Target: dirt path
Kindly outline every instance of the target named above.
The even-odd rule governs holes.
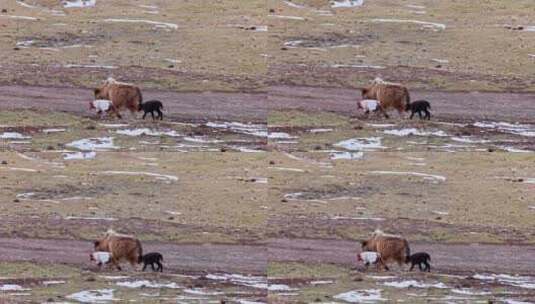
[[[349,89],[276,86],[269,89],[269,95],[258,93],[222,93],[218,92],[186,93],[167,91],[144,90],[144,100],[157,99],[164,101],[167,115],[171,117],[196,120],[211,119],[266,122],[269,110],[298,109],[313,111],[330,111],[348,115],[356,115],[355,100],[360,96],[357,90]],[[431,101],[434,115],[439,118],[453,120],[499,120],[529,122],[535,122],[535,94],[456,92],[438,92],[412,91],[412,100],[424,98]],[[88,115],[87,103],[92,99],[92,91],[88,89],[24,86],[0,86],[0,110],[20,108],[49,109]]]
[[[257,122],[265,122],[267,115],[267,105],[265,101],[265,94],[257,93],[222,93],[218,92],[186,93],[167,91],[143,90],[143,100],[158,99],[164,103],[164,113],[168,116],[185,119],[198,120],[212,119],[221,120],[235,120]],[[42,109],[92,115],[88,108],[88,102],[93,99],[92,90],[83,88],[66,88],[23,86],[0,86],[0,110],[11,109]]]
[[[411,100],[425,99],[431,102],[433,115],[440,118],[454,120],[500,120],[530,122],[535,122],[535,94],[495,93],[460,92],[441,92],[417,91],[411,90]],[[329,111],[344,113],[349,109],[356,115],[356,101],[360,96],[360,92],[354,89],[304,87],[284,86],[270,87],[268,100],[270,109],[299,109]],[[398,113],[392,113],[395,119]]]
[[[330,263],[346,265],[353,265],[358,243],[351,241],[288,239],[272,239],[267,242],[268,249],[263,245],[223,245],[219,244],[191,245],[181,245],[165,243],[144,242],[144,248],[146,252],[155,250],[163,252],[167,269],[193,271],[218,271],[262,274],[266,272],[267,261],[294,261],[310,263]],[[434,268],[443,272],[458,271],[468,271],[506,273],[518,273],[535,275],[535,246],[479,245],[417,244],[413,244],[411,249],[415,252],[421,250],[428,251],[432,256]],[[91,250],[91,243],[86,241],[0,238],[0,261],[31,261],[41,263],[60,263],[89,266],[88,254]]]

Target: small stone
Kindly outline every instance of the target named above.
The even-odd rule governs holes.
[[[271,165],[275,165],[275,161],[270,161],[269,164]]]
[[[18,203],[21,201],[18,199],[14,199],[13,201],[14,203]]]
[[[85,128],[88,130],[95,130],[96,128],[96,126],[92,125],[88,126]]]
[[[274,9],[270,9],[269,12],[271,13],[275,13],[275,10]],[[6,11],[7,13],[7,10]]]
[[[7,165],[9,163],[7,161],[3,160],[2,160],[1,164],[3,165]]]

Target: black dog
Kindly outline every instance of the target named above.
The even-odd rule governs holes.
[[[407,263],[411,263],[411,266],[409,271],[412,271],[415,265],[418,264],[420,271],[426,271],[430,272],[431,268],[430,264],[428,263],[432,260],[429,254],[425,252],[419,252],[412,255],[407,258]],[[423,263],[425,267],[423,270],[422,265]]]
[[[152,100],[139,104],[139,111],[144,111],[143,117],[141,118],[145,119],[145,116],[150,112],[154,121],[155,118],[154,114],[155,110],[158,114],[158,117],[161,121],[163,118],[163,114],[161,110],[163,109],[163,105],[160,101],[156,100]]]
[[[406,111],[411,111],[410,119],[412,119],[415,113],[418,112],[420,119],[422,119],[422,112],[426,113],[425,114],[425,118],[430,121],[431,114],[429,111],[430,108],[431,110],[431,106],[429,102],[425,100],[419,100],[413,102],[406,105]]]
[[[152,252],[146,254],[142,256],[142,261],[144,265],[141,271],[145,271],[146,267],[150,264],[153,271],[158,271],[162,272],[163,270],[163,266],[162,264],[163,260],[163,255],[157,252]],[[157,264],[157,269],[155,269],[154,264]]]

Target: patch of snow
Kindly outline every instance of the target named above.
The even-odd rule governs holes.
[[[38,7],[31,5],[25,3],[25,2],[17,0],[16,3],[24,7],[28,8],[32,8],[33,9]]]
[[[288,133],[280,132],[269,132],[268,135],[268,139],[293,139],[297,138],[297,137],[289,135]]]
[[[127,279],[130,277],[128,276],[111,276],[101,275],[103,276],[99,276],[107,280],[118,280]]]
[[[42,132],[47,134],[52,133],[64,132],[67,130],[64,128],[51,128],[47,129],[43,129]]]
[[[334,144],[334,146],[343,148],[347,150],[354,151],[374,151],[378,149],[385,149],[387,148],[381,145],[381,137],[372,137],[368,138],[355,138],[342,141]]]
[[[330,1],[331,8],[350,8],[355,7],[362,6],[364,2],[364,0],[334,0]]]
[[[379,276],[371,275],[367,275],[367,277],[368,277],[375,280],[386,280],[398,278],[395,276]]]
[[[395,129],[387,130],[383,131],[383,133],[391,135],[400,136],[406,136],[410,135],[421,136],[435,136],[444,137],[448,136],[444,131],[440,130],[432,132],[428,132],[414,128],[407,128],[403,129]]]
[[[335,295],[333,298],[345,301],[351,303],[372,303],[386,301],[388,299],[382,298],[380,289],[371,289],[369,290],[361,290],[351,291]]]
[[[424,9],[427,7],[420,5],[415,5],[410,4],[406,5],[406,7],[416,9]]]
[[[197,295],[206,295],[208,296],[219,295],[223,294],[223,292],[209,291],[205,291],[204,289],[198,288],[194,288],[190,289],[185,289],[184,292],[185,293]]]
[[[259,124],[247,124],[236,122],[207,122],[206,126],[211,128],[226,129],[231,131],[237,133],[261,137],[268,137],[267,125]]]
[[[270,291],[280,292],[281,291],[292,291],[297,290],[297,289],[289,287],[288,285],[282,284],[270,284],[267,286],[267,290]]]
[[[375,128],[385,128],[394,127],[397,125],[393,124],[378,124],[368,123],[365,125]]]
[[[107,128],[117,128],[126,127],[129,125],[127,124],[111,124],[99,123],[99,125]]]
[[[286,200],[293,201],[299,201],[314,202],[318,203],[327,204],[327,201],[323,200],[315,199],[310,199],[300,198],[302,197],[304,193],[300,192],[297,192],[293,193],[289,193],[284,195],[284,197]]]
[[[118,301],[113,296],[114,289],[103,289],[99,290],[92,290],[82,291],[65,296],[69,299],[75,300],[82,303],[106,303],[110,301]]]
[[[183,214],[180,212],[172,211],[168,210],[164,212],[167,214],[178,216]]]
[[[178,177],[173,175],[167,175],[155,173],[148,172],[126,171],[99,171],[101,172],[96,172],[96,174],[105,175],[120,175],[141,176],[147,176],[154,177],[157,179],[161,180],[174,181],[178,181]]]
[[[294,3],[290,1],[283,1],[283,3],[289,6],[294,8],[298,8],[300,9],[304,8],[304,6],[297,4]]]
[[[524,31],[533,32],[535,32],[535,26],[526,26],[525,28],[524,26]]]
[[[296,16],[292,16],[278,15],[268,15],[268,17],[283,19],[294,20],[305,20],[305,18]]]
[[[449,215],[449,212],[443,211],[437,211],[436,210],[432,211],[434,214],[441,215]]]
[[[198,143],[219,143],[223,141],[219,140],[214,140],[208,139],[205,137],[197,136],[195,137],[184,137],[183,139],[186,141]]]
[[[491,141],[478,139],[473,139],[473,137],[467,136],[462,136],[460,137],[451,137],[451,140],[458,142],[467,143],[487,143]]]
[[[60,280],[53,280],[49,281],[43,281],[43,285],[47,286],[52,285],[66,284],[66,281]]]
[[[74,141],[65,145],[68,147],[76,148],[82,151],[104,151],[112,149],[118,149],[118,147],[114,146],[113,141],[113,137],[104,137],[100,138],[91,138]]]
[[[248,153],[260,153],[267,152],[263,150],[251,149],[246,147],[232,146],[230,147],[233,149],[235,149],[239,151],[239,152]]]
[[[449,60],[443,59],[432,59],[432,61],[443,64],[449,63]]]
[[[268,26],[264,25],[258,25],[260,26],[255,26],[255,30],[253,31],[258,32],[268,32]]]
[[[535,137],[535,125],[527,124],[513,124],[505,122],[477,122],[472,125],[481,128],[492,129],[506,133],[529,137]]]
[[[30,172],[38,172],[38,170],[29,168],[10,167],[8,169],[12,171]]]
[[[171,283],[159,283],[153,282],[146,280],[138,280],[136,281],[127,281],[117,282],[116,285],[119,286],[129,288],[160,288],[177,289],[181,289],[182,287],[173,282]]]
[[[277,167],[268,167],[268,169],[276,170],[281,171],[298,172],[305,172],[305,170],[296,168]]]
[[[372,174],[376,174],[397,175],[407,175],[423,177],[425,179],[444,182],[445,180],[446,182],[446,177],[439,175],[435,175],[423,173],[413,172],[407,172],[387,171],[373,171],[369,172]]]
[[[433,284],[430,284],[421,282],[414,280],[407,280],[403,281],[397,281],[387,282],[383,283],[383,285],[396,288],[411,288],[409,287],[416,288],[431,288],[446,289],[448,288],[445,284],[441,282]]]
[[[447,25],[440,23],[429,22],[416,20],[400,19],[383,19],[377,18],[379,19],[374,19],[370,20],[373,22],[388,23],[410,23],[422,25],[427,28],[432,28],[436,30],[445,30]]]
[[[96,156],[96,152],[90,151],[92,152],[82,152],[64,153],[63,156],[64,160],[81,160],[94,159]]]
[[[533,151],[520,149],[512,147],[506,146],[498,146],[499,148],[504,150],[508,152],[515,153],[533,153]]]
[[[107,22],[130,23],[143,23],[148,24],[155,25],[158,27],[173,29],[178,29],[178,25],[173,23],[168,23],[155,21],[140,19],[115,19],[111,18],[113,19],[105,19],[102,21]]]
[[[30,136],[26,136],[21,134],[17,132],[5,132],[1,134],[0,135],[0,139],[28,139],[32,138]]]
[[[332,284],[335,282],[332,280],[320,280],[316,281],[311,281],[310,284],[313,285],[321,285]]]
[[[318,128],[316,129],[312,129],[308,131],[311,133],[320,133],[331,132],[334,130],[331,128]]]
[[[0,15],[0,17],[14,19],[26,20],[33,21],[39,20],[38,18],[26,16],[8,15]]]
[[[523,288],[528,289],[535,289],[535,277],[525,276],[516,276],[505,274],[487,274],[489,275],[481,274],[475,274],[473,278],[484,281],[496,281],[502,284]]]
[[[452,289],[451,291],[454,293],[466,295],[490,295],[491,293],[492,292],[479,291],[475,291],[469,288],[461,288],[459,289]]]
[[[4,285],[0,285],[0,291],[27,291],[32,289],[24,288],[22,286],[14,284],[2,284]]]
[[[504,302],[506,304],[533,304],[533,302],[517,301],[519,300],[509,299],[505,299]]]
[[[267,288],[268,283],[267,282],[267,277],[257,276],[250,276],[238,274],[208,274],[205,278],[212,280],[229,282],[236,285],[249,286],[247,287],[259,288],[263,289]]]
[[[358,160],[363,159],[364,155],[364,153],[359,151],[360,152],[331,152],[329,156],[331,160],[341,160],[339,159],[348,160]]]
[[[175,131],[176,130],[166,131],[157,131],[146,128],[138,128],[136,129],[127,129],[117,130],[116,133],[118,134],[130,136],[139,136],[143,135],[152,136],[163,136],[178,137],[182,136]]]
[[[94,7],[96,4],[96,0],[65,0],[63,1],[62,1],[64,9],[65,8],[81,8]]]

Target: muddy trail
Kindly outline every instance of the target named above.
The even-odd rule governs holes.
[[[359,250],[357,242],[338,240],[280,239],[270,239],[263,244],[253,245],[199,244],[176,244],[156,242],[144,242],[144,251],[159,251],[164,253],[166,268],[173,272],[230,272],[265,274],[267,263],[274,262],[329,263],[351,267],[355,265],[355,253]],[[431,254],[435,271],[446,273],[489,272],[535,275],[535,246],[500,245],[416,243],[412,245],[412,252],[425,250]],[[83,241],[52,239],[32,239],[0,238],[0,260],[12,262],[17,261],[28,261],[40,263],[64,264],[89,267],[88,254],[92,248],[91,242]]]
[[[188,92],[179,92],[144,89],[144,100],[157,99],[163,101],[167,116],[178,119],[201,120],[211,119],[265,122],[270,110],[298,109],[308,111],[329,111],[351,116],[357,114],[355,101],[361,96],[358,90],[352,89],[281,86],[275,86],[266,90],[267,93],[258,93]],[[526,122],[535,122],[535,94],[513,93],[444,92],[432,91],[411,91],[411,100],[426,99],[431,102],[433,115],[438,119],[453,120],[500,120]],[[73,88],[22,86],[0,86],[0,110],[19,109],[39,109],[68,112],[86,115],[94,115],[88,111],[88,102],[93,98],[91,88]],[[397,120],[397,113],[392,113],[393,118]]]

